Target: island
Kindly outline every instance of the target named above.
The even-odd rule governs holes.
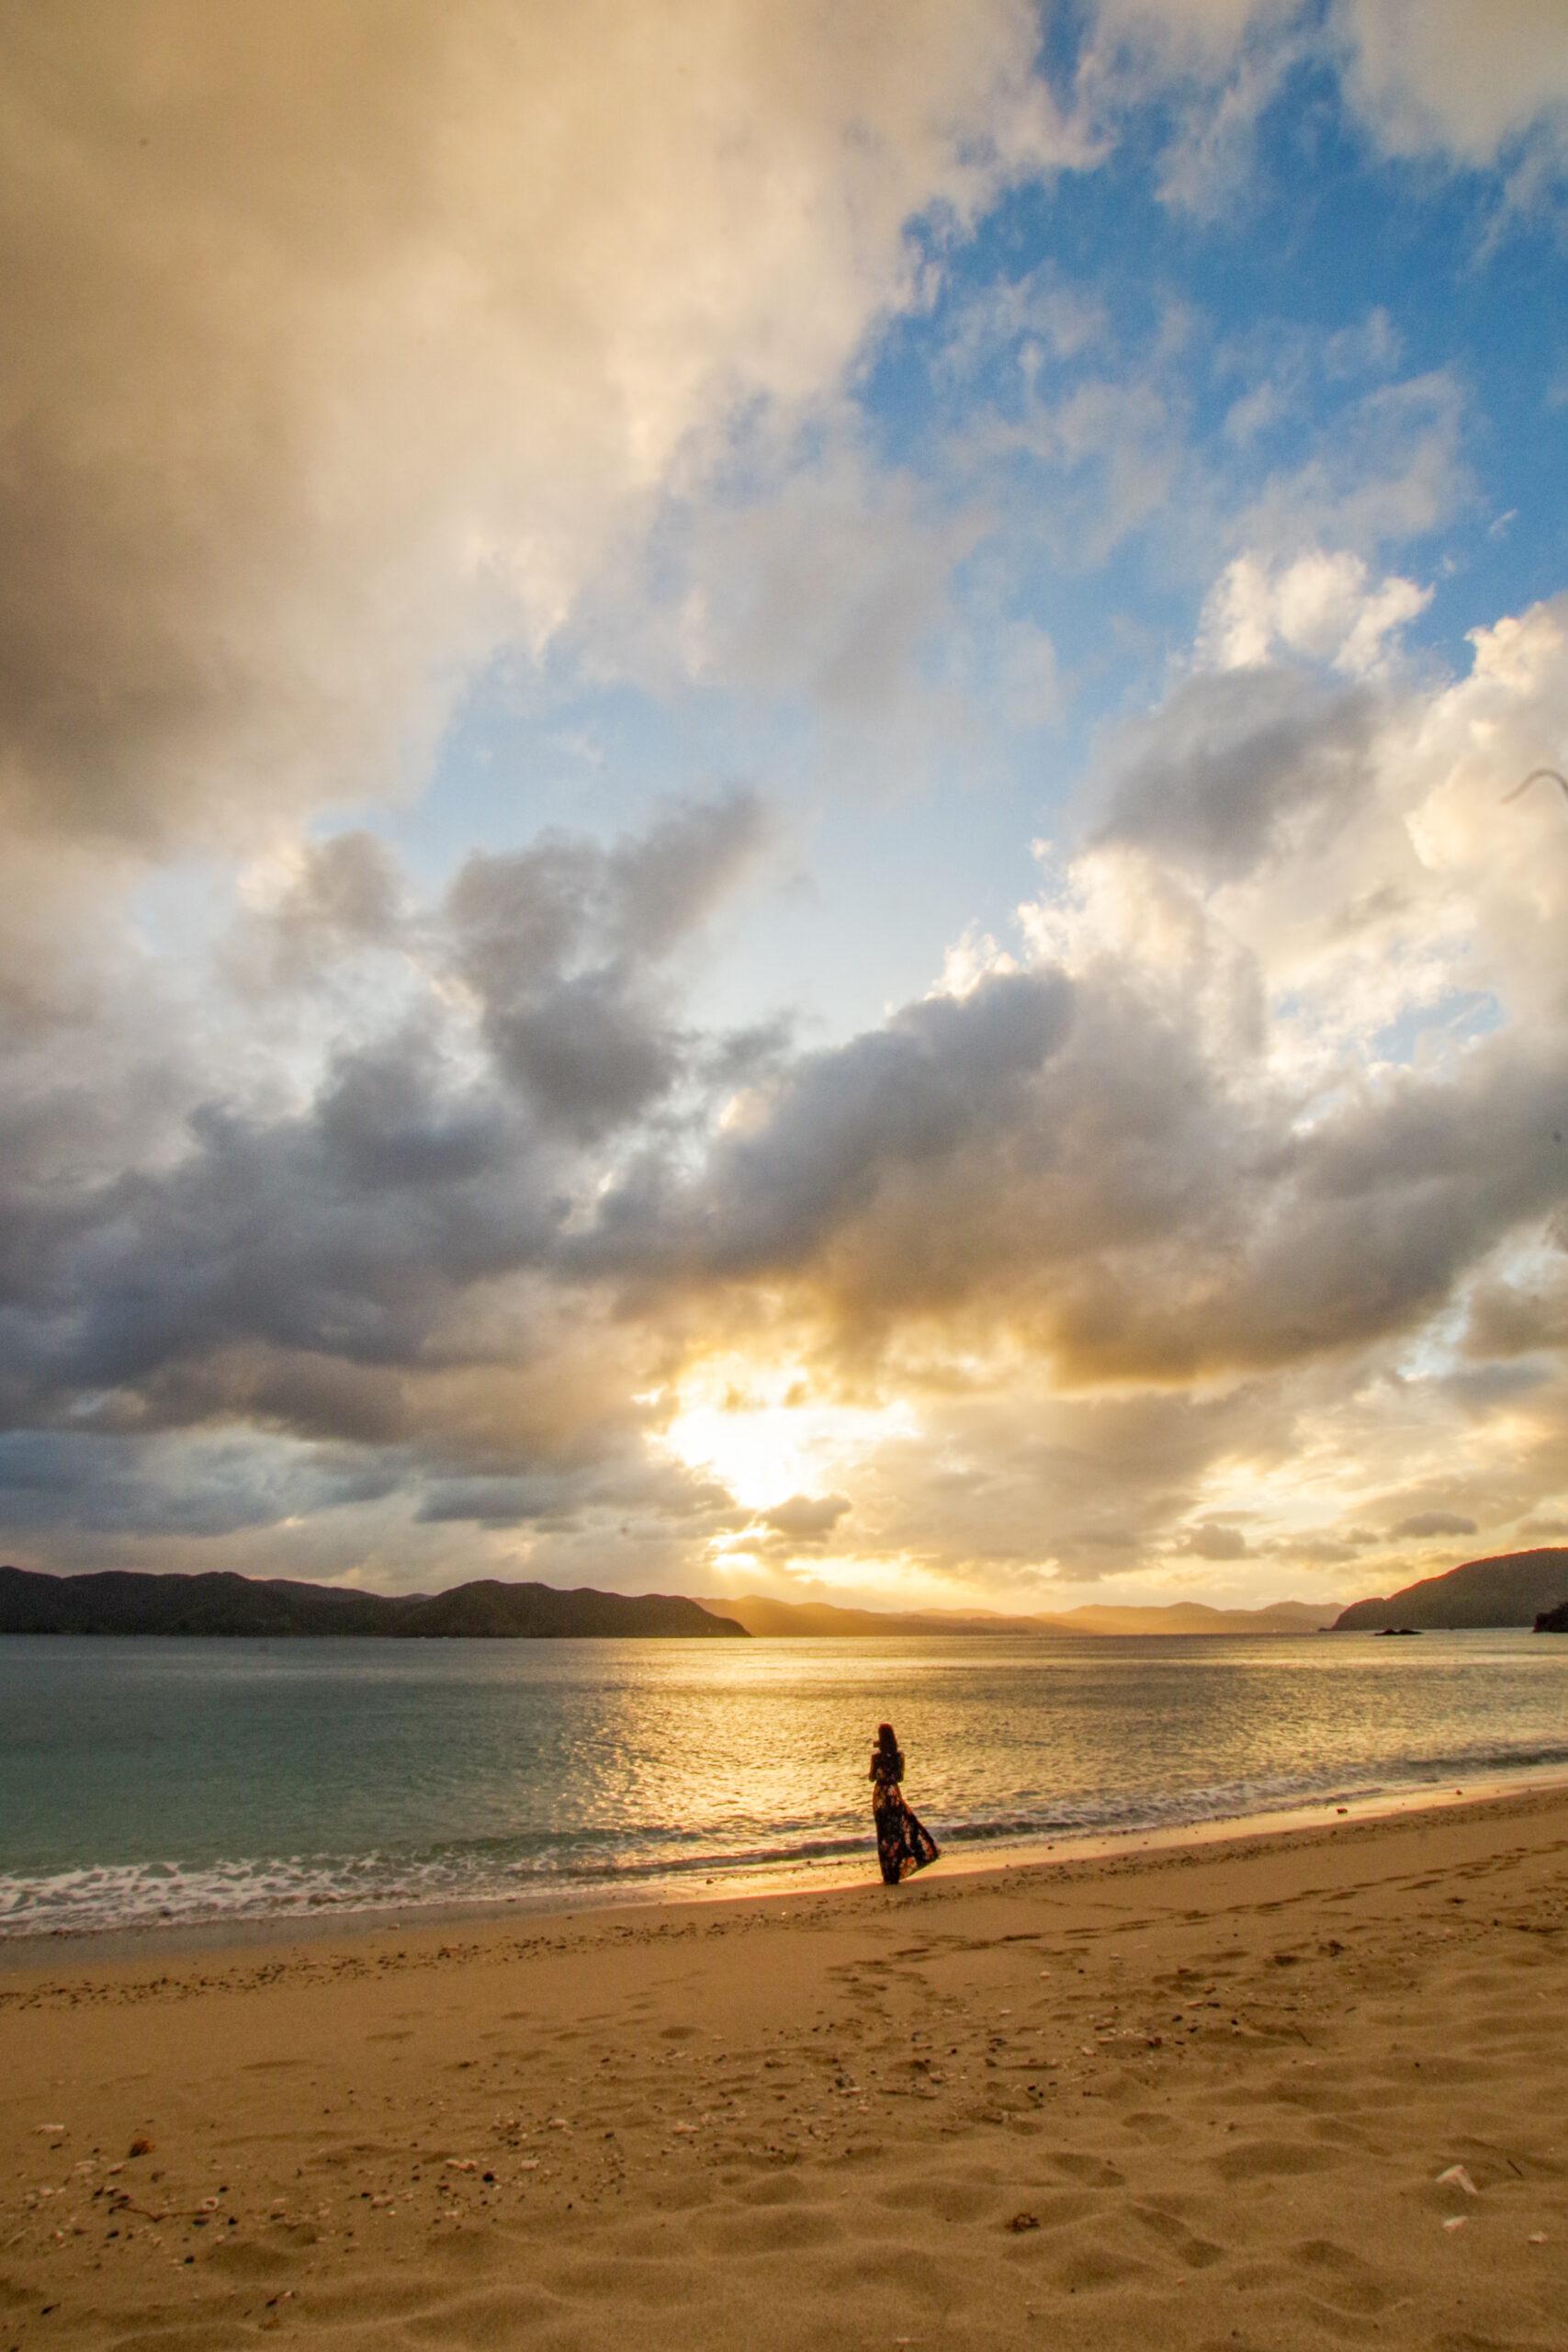
[[[1568,1547],[1547,1546],[1468,1561],[1443,1574],[1409,1584],[1390,1595],[1357,1601],[1341,1611],[1335,1622],[1333,1631],[1450,1630],[1539,1627],[1539,1617],[1568,1603]]]
[[[0,1634],[93,1635],[146,1634],[270,1637],[370,1635],[397,1638],[749,1638],[739,1623],[682,1596],[628,1596],[589,1589],[562,1590],[537,1582],[474,1581],[437,1595],[391,1596],[287,1579],[254,1579],[226,1572],[190,1575],[108,1572],[64,1577],[0,1566]]]

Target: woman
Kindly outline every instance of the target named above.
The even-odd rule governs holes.
[[[891,1725],[885,1723],[879,1726],[876,1745],[872,1753],[870,1770],[879,1861],[884,1883],[892,1886],[938,1859],[938,1846],[904,1801],[900,1785],[906,1764]]]

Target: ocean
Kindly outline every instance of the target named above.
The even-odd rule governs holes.
[[[0,1638],[0,1938],[536,1901],[564,1904],[874,1875],[865,1767],[876,1723],[891,1718],[907,1750],[908,1799],[955,1860],[1094,1837],[1403,1794],[1568,1763],[1568,1640],[1495,1631],[1391,1641],[1359,1635],[1235,1639],[512,1642]]]

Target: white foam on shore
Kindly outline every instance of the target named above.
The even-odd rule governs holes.
[[[50,1872],[0,1874],[0,1940],[9,1944],[43,1939],[210,1925],[300,1921],[339,1915],[409,1913],[535,1903],[557,1905],[677,1896],[698,1887],[758,1891],[863,1874],[870,1860],[869,1830],[856,1825],[788,1823],[776,1844],[721,1843],[629,1826],[612,1852],[601,1843],[532,1852],[493,1839],[419,1853],[386,1849],[357,1856],[295,1855],[188,1862],[168,1858],[88,1865]],[[1422,1760],[1393,1780],[1363,1781],[1302,1775],[1097,1804],[1081,1802],[995,1817],[934,1823],[949,1861],[984,1869],[1021,1856],[1307,1815],[1325,1807],[1403,1805],[1450,1793],[1455,1781],[1521,1782],[1568,1769],[1568,1747],[1517,1755],[1490,1748]]]

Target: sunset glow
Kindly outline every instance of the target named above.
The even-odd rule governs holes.
[[[0,1496],[7,1557],[31,1568],[219,1568],[421,1592],[493,1574],[626,1591],[799,1590],[1023,1611],[1168,1596],[1326,1604],[1568,1529],[1568,49],[1560,11],[1520,0],[1479,71],[1466,8],[1323,0],[592,5],[253,10],[24,9],[7,71],[11,282],[0,769],[8,875],[0,950],[6,1246],[0,1257]]]
[[[711,1369],[682,1387],[681,1407],[665,1428],[662,1441],[678,1462],[719,1480],[741,1506],[760,1511],[796,1495],[825,1494],[852,1475],[886,1442],[914,1434],[919,1425],[911,1408],[900,1402],[876,1409],[848,1407],[813,1397],[804,1373],[760,1374],[737,1367],[716,1375]]]

